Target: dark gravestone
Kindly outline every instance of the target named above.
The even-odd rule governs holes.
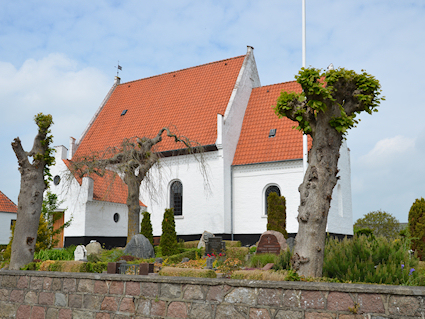
[[[222,237],[210,237],[212,238],[207,238],[205,242],[205,253],[206,255],[215,253],[213,254],[217,255],[220,253],[225,251],[225,242],[222,241]]]
[[[137,234],[132,237],[130,241],[126,246],[124,252],[124,254],[128,254],[138,258],[145,259],[153,258],[156,256],[155,255],[153,247],[149,241],[144,235],[140,234]]]
[[[139,275],[147,275],[154,272],[154,264],[152,263],[142,263],[140,264],[139,265]]]
[[[110,274],[116,274],[118,273],[117,264],[116,262],[109,262],[107,266],[107,273]]]
[[[261,254],[262,253],[270,253],[274,254],[279,255],[281,250],[281,246],[278,241],[275,235],[272,234],[262,235],[258,244],[256,252]]]

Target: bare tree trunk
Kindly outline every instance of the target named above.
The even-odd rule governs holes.
[[[339,151],[342,141],[342,134],[338,132],[333,128],[329,126],[329,117],[321,113],[318,117],[313,138],[314,142],[308,156],[309,164],[303,182],[299,188],[301,200],[298,216],[299,228],[295,241],[294,255],[292,261],[292,265],[299,275],[307,277],[321,277],[322,273],[327,221],[328,214],[332,197],[332,191],[337,182]]]
[[[140,185],[141,183],[135,175],[131,173],[127,173],[124,178],[124,180],[128,187],[127,208],[128,206],[128,225],[127,244],[133,236],[139,233],[140,215],[140,206],[139,201]]]

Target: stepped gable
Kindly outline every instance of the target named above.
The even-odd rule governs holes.
[[[280,95],[281,91],[301,93],[303,88],[295,81],[253,88],[248,104],[243,123],[239,140],[232,165],[241,165],[281,161],[287,160],[302,159],[302,152],[303,148],[302,139],[302,133],[294,128],[298,123],[286,118],[280,118],[276,115],[272,106],[276,105],[276,101]],[[269,137],[270,129],[276,129],[276,133],[275,137]],[[311,138],[308,136],[308,148],[311,148]]]
[[[125,138],[138,137],[154,138],[162,127],[169,127],[172,131],[185,136],[203,145],[214,145],[217,138],[217,113],[224,114],[246,55],[237,57],[134,81],[117,85],[115,89],[81,140],[74,156],[78,156],[104,150],[108,147],[119,146]],[[162,142],[156,145],[155,151],[165,151],[185,148],[183,144],[176,144],[173,139],[164,136]]]
[[[17,205],[12,202],[5,194],[0,191],[0,212],[6,212],[17,213]]]
[[[106,170],[105,175],[102,177],[95,174],[91,174],[90,177],[94,180],[93,187],[93,200],[100,201],[111,202],[115,203],[126,204],[128,191],[128,187],[123,181],[118,174],[110,170]],[[82,185],[82,178],[74,174],[74,176],[79,184]],[[70,160],[63,160],[69,170],[70,168]],[[146,207],[146,205],[139,200],[140,206]]]

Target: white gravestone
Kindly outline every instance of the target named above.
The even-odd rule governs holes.
[[[87,251],[84,245],[78,245],[75,250],[74,253],[74,260],[77,261],[87,261]]]

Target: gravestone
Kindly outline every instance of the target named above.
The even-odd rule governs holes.
[[[206,260],[206,269],[213,269],[213,264],[214,258],[208,257]]]
[[[140,234],[137,234],[132,237],[130,241],[126,246],[124,252],[124,254],[128,254],[138,258],[144,259],[155,258],[155,255],[153,247],[150,242],[144,235]]]
[[[225,251],[225,242],[222,241],[222,237],[210,237],[209,239],[208,237],[205,243],[205,255],[212,254],[214,253],[216,256],[220,253]]]
[[[206,239],[211,238],[216,236],[214,234],[207,231],[204,231],[201,236],[200,240],[197,247],[198,249],[203,248],[205,248]]]
[[[74,260],[77,261],[87,261],[87,251],[84,245],[78,245],[75,250],[74,253]]]
[[[94,240],[91,240],[89,244],[85,247],[87,251],[87,255],[89,255],[96,254],[96,255],[101,253],[102,248],[100,243]]]
[[[162,264],[163,262],[163,258],[159,257],[155,259],[155,263]]]
[[[267,231],[262,234],[258,243],[256,252],[260,254],[263,253],[270,253],[274,254],[279,255],[282,250],[286,250],[287,246],[286,241],[284,237],[280,232],[274,231]]]
[[[190,259],[188,257],[184,257],[182,260],[182,263],[185,263],[189,261]]]

